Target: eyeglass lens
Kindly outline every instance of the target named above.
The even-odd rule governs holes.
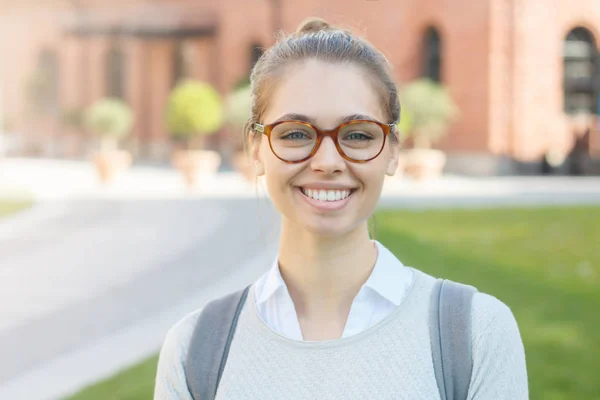
[[[340,131],[338,135],[338,142],[339,146],[345,155],[354,160],[361,161],[370,159],[376,156],[381,150],[384,144],[385,135],[383,130],[378,124],[370,122],[356,122],[344,126]],[[271,145],[276,155],[281,158],[288,161],[296,161],[301,160],[309,156],[316,144],[317,140],[317,132],[309,126],[293,122],[285,122],[274,127],[270,135]]]

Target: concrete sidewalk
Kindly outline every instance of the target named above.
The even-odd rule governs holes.
[[[256,203],[253,199],[203,199],[129,200],[68,200],[43,202],[43,208],[54,206],[54,211],[38,221],[10,219],[0,222],[0,364],[0,399],[47,400],[62,398],[154,353],[159,349],[168,329],[186,314],[204,306],[207,301],[248,285],[272,265],[277,246],[278,216],[267,202]],[[18,221],[21,229],[13,229]]]

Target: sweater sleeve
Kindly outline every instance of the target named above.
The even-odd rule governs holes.
[[[155,385],[154,400],[194,400],[188,389],[185,373],[185,366],[189,343],[197,320],[200,312],[194,312],[184,318],[176,324],[168,331],[160,352],[157,370]]]
[[[473,372],[467,400],[486,400],[490,399],[501,400],[523,400],[528,399],[528,383],[524,348],[517,323],[512,312],[509,307],[495,297],[482,293],[476,293],[473,299],[472,328],[473,352]]]

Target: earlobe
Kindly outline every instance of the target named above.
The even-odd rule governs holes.
[[[260,176],[264,175],[264,167],[262,163],[258,160],[256,160],[255,163],[255,172],[256,176]]]
[[[386,175],[391,176],[395,175],[396,170],[397,170],[398,165],[397,161],[393,166],[390,162],[390,164],[388,164],[388,167],[386,171]]]
[[[392,154],[388,162],[388,164],[386,170],[386,175],[391,176],[395,175],[396,172],[398,168],[399,162],[399,149],[397,148],[392,149]]]
[[[255,176],[260,176],[264,175],[264,166],[260,158],[260,143],[255,142],[253,139],[254,136],[252,131],[250,134],[251,151],[252,161],[254,165]]]

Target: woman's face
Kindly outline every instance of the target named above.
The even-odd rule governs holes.
[[[276,157],[270,149],[267,136],[263,136],[253,147],[252,154],[257,167],[258,176],[264,174],[270,196],[275,206],[287,221],[298,229],[304,229],[321,236],[337,236],[346,234],[365,222],[373,212],[380,196],[385,176],[394,174],[398,163],[398,146],[387,138],[384,149],[378,157],[365,163],[354,163],[343,158],[338,152],[331,138],[324,138],[316,154],[310,159],[298,164],[287,164]],[[286,75],[273,91],[261,124],[268,125],[288,113],[300,114],[312,119],[318,128],[328,130],[337,127],[343,118],[355,114],[363,114],[383,123],[389,123],[380,105],[376,92],[358,67],[337,65],[311,60],[287,71]],[[347,198],[336,201],[317,200],[306,195],[309,188],[312,192],[326,190],[329,196],[339,198],[351,191]],[[331,189],[342,190],[330,194]]]

